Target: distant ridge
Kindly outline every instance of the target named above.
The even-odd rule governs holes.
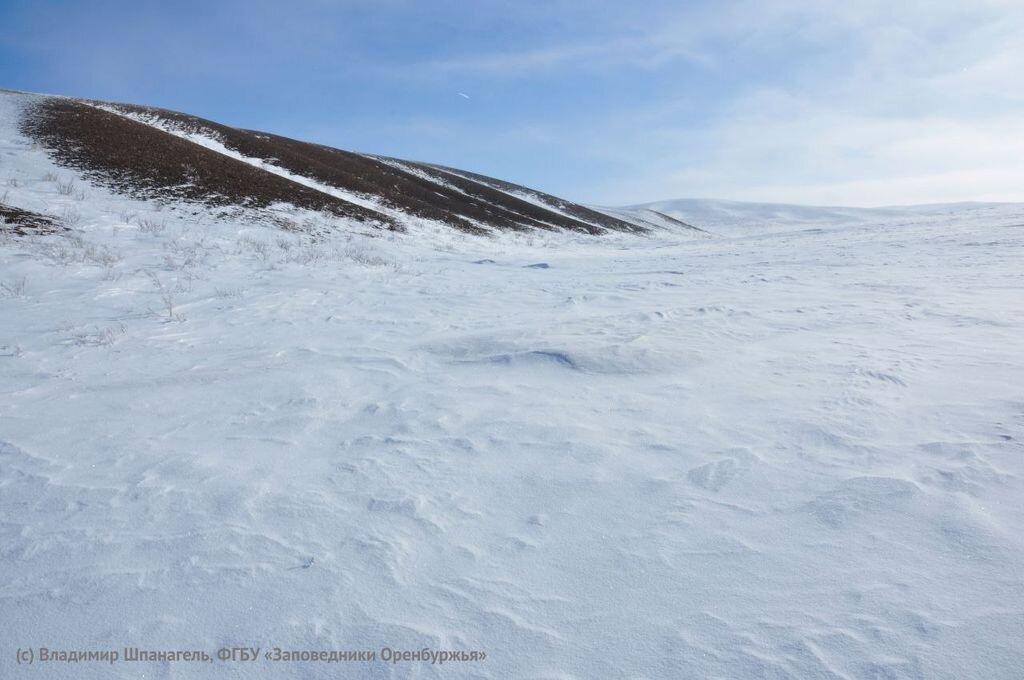
[[[980,216],[1010,204],[976,202],[866,208],[834,206],[819,206],[756,202],[746,202],[711,199],[675,199],[618,208],[600,208],[620,218],[638,222],[647,217],[659,215],[689,224],[695,224],[712,233],[724,235],[754,233],[766,231],[837,227],[891,223],[895,220],[933,219],[948,214],[962,214],[966,211],[975,211]]]

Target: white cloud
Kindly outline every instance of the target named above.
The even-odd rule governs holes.
[[[1024,200],[1024,47],[1018,37],[1024,33],[1024,5],[998,2],[960,3],[942,2],[894,4],[874,1],[842,5],[787,2],[734,4],[730,16],[736,17],[740,6],[749,9],[734,31],[754,30],[761,41],[783,40],[788,35],[843,40],[850,58],[818,68],[813,64],[795,71],[790,82],[742,91],[711,119],[697,127],[666,121],[611,146],[623,159],[641,152],[647,165],[633,163],[630,172],[604,184],[585,198],[600,202],[629,202],[688,196],[704,196],[765,201],[868,205],[976,200]]]
[[[860,114],[795,100],[784,104],[776,98],[770,107],[734,113],[698,129],[683,130],[670,127],[648,131],[642,161],[582,198],[601,203],[630,203],[680,197],[711,197],[745,200],[866,206],[976,200],[1024,200],[1024,118],[1010,113],[965,119],[938,115],[897,117]],[[604,146],[605,153],[622,158],[638,151],[633,145],[618,142]]]

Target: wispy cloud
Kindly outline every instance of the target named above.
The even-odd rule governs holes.
[[[512,78],[560,69],[654,68],[679,60],[708,65],[713,59],[711,53],[702,51],[684,36],[670,37],[660,32],[642,36],[546,46],[519,50],[475,53],[402,65],[393,71],[408,76],[486,75],[491,77]]]
[[[793,34],[836,43],[823,51],[821,62],[795,68],[773,84],[750,83],[719,103],[715,114],[696,125],[665,119],[613,147],[622,159],[643,156],[646,163],[629,163],[628,169],[595,185],[585,197],[602,203],[684,196],[713,196],[738,199],[866,205],[974,200],[1024,200],[1024,48],[1018,38],[1024,31],[1024,7],[1007,2],[982,2],[969,6],[951,2],[917,3],[895,6],[868,2],[849,9],[772,2],[764,12],[751,6],[744,20],[756,26],[756,41],[772,43]]]

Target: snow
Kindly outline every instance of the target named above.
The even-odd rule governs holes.
[[[61,196],[46,173],[72,178],[15,131],[18,97],[0,93],[0,194],[10,206],[76,217],[75,235],[3,239],[0,255],[0,677],[95,678],[885,678],[1014,679],[1023,677],[1024,367],[1024,205],[898,211],[857,223],[733,224],[728,237],[524,234],[479,238],[439,229],[369,237],[331,218],[307,214],[338,233],[324,240],[128,200],[75,177],[85,196]],[[375,662],[50,663],[41,669],[15,665],[15,649],[119,650],[129,646],[151,649],[376,650]],[[443,664],[380,661],[380,649],[483,650],[486,660]],[[135,214],[161,221],[162,229],[144,229]]]

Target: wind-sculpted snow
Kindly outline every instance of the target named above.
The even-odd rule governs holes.
[[[701,238],[668,229],[647,235],[511,231],[484,238],[413,222],[406,233],[357,230],[358,223],[312,210],[280,211],[309,230],[226,217],[189,202],[165,204],[129,198],[60,165],[17,130],[18,98],[0,94],[0,187],[5,205],[52,219],[67,232],[0,235],[0,679],[171,678],[788,678],[1014,680],[1024,676],[1024,537],[1024,345],[1024,206],[898,217],[886,223],[763,231],[745,237]],[[17,663],[18,648],[205,650],[213,662]],[[374,662],[223,662],[215,652],[235,647],[292,650],[375,650]],[[383,649],[480,650],[487,659],[450,663],[381,660]]]

